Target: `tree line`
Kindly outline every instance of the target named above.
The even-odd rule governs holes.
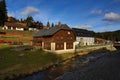
[[[29,27],[35,28],[35,27],[39,29],[43,28],[44,25],[43,24],[41,21],[34,21],[33,17],[31,16],[29,16],[25,19],[21,19],[23,18],[19,19],[21,20],[15,19],[11,22],[19,22],[28,24],[26,25],[29,29]],[[4,26],[4,23],[8,21],[7,9],[6,5],[6,1],[4,0],[0,0],[0,26]],[[49,20],[46,25],[48,27],[54,27],[54,23],[50,24]]]
[[[6,22],[8,17],[7,15],[7,11],[6,4],[5,0],[0,0],[0,26],[4,26],[4,22]]]
[[[118,31],[113,31],[109,32],[111,31],[107,32],[102,32],[94,33],[94,36],[100,38],[106,39],[107,40],[116,41],[120,41],[120,30],[116,30]]]
[[[40,21],[34,21],[34,18],[31,16],[29,16],[25,19],[20,18],[22,19],[20,20],[16,20],[19,22],[28,24],[27,25],[27,27],[29,27],[41,29],[45,26],[50,27],[54,27],[54,23],[50,24],[49,20],[46,25],[42,25],[44,24]]]

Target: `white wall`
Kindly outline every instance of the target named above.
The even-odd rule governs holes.
[[[52,52],[59,54],[66,53],[74,53],[75,51],[75,42],[73,42],[73,49],[66,49],[66,42],[64,42],[64,49],[62,50],[55,50],[55,46],[56,44],[57,43],[53,42],[51,44],[51,50],[47,50],[43,48],[45,51]],[[41,44],[44,45],[44,44],[45,43]]]
[[[38,30],[36,28],[29,28],[29,32],[30,31]]]
[[[94,37],[76,37],[76,43],[74,44],[78,45],[80,42],[82,38],[83,41],[83,45],[94,45]]]
[[[1,29],[5,30],[3,29],[8,29],[8,28],[5,24],[4,27]]]
[[[24,28],[15,27],[17,28],[15,30],[25,31],[24,30]],[[2,27],[3,31],[5,28],[7,31],[8,27],[9,26],[4,25],[3,29]],[[13,30],[13,27],[11,26],[10,30]]]
[[[20,28],[16,27],[16,30],[24,31],[24,28]]]

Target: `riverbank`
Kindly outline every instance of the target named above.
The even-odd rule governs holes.
[[[12,79],[16,77],[33,74],[35,72],[37,72],[44,69],[45,68],[57,62],[69,57],[73,56],[75,54],[66,54],[58,55],[51,53],[46,52],[41,50],[27,50],[15,49],[18,47],[14,46],[4,45],[0,45],[0,65],[1,63],[0,68],[0,80],[8,79]]]
[[[77,79],[73,76],[75,75],[71,75],[72,72],[77,71],[77,69],[83,70],[81,69],[88,67],[89,62],[94,62],[103,57],[110,54],[112,52],[106,49],[107,48],[102,48],[102,49],[91,51],[93,52],[89,52],[89,54],[80,56],[81,55],[76,55],[76,56],[63,61],[64,62],[60,62],[51,67],[49,67],[49,68],[38,72],[31,75],[26,76],[24,77],[20,77],[14,80],[56,80],[54,79],[58,80],[62,80],[64,76],[64,80],[66,80],[66,78],[67,76],[67,80],[75,80]],[[68,78],[67,75],[69,76]],[[70,77],[72,76],[73,78]]]
[[[68,60],[77,55],[82,55],[80,54],[84,55],[94,50],[96,50],[104,47],[108,48],[111,46],[101,46],[101,47],[99,46],[95,48],[96,47],[90,47],[82,48],[79,53],[78,51],[77,54],[72,53],[70,54],[63,54],[59,55],[51,53],[45,52],[41,50],[29,50],[21,51],[14,49],[14,47],[4,45],[0,45],[0,64],[3,64],[0,67],[0,80],[9,79],[11,79],[22,76],[30,75],[39,71],[45,70],[46,69],[59,63],[59,62],[63,62]]]

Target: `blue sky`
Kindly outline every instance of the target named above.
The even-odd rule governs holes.
[[[47,22],[48,20],[51,24],[52,22],[56,24],[59,20],[62,23],[67,24],[71,27],[83,28],[84,29],[92,30],[96,32],[112,31],[120,29],[120,0],[6,0],[6,2],[8,10],[8,15],[11,16],[18,18],[16,19],[25,18],[30,15],[31,17],[32,15],[35,21],[40,21],[44,23],[45,26]]]

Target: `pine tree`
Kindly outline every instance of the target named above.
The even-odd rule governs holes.
[[[50,24],[48,20],[47,25],[47,27],[50,27]]]
[[[27,27],[33,27],[33,24],[34,20],[32,16],[28,16],[25,21],[26,21],[27,25]]]
[[[43,23],[38,21],[36,23],[36,28],[38,29],[42,29],[43,27]]]
[[[54,27],[54,23],[52,23],[51,27]]]
[[[8,19],[7,14],[6,4],[5,0],[0,0],[0,26],[4,26],[5,21],[7,21],[7,17]]]

